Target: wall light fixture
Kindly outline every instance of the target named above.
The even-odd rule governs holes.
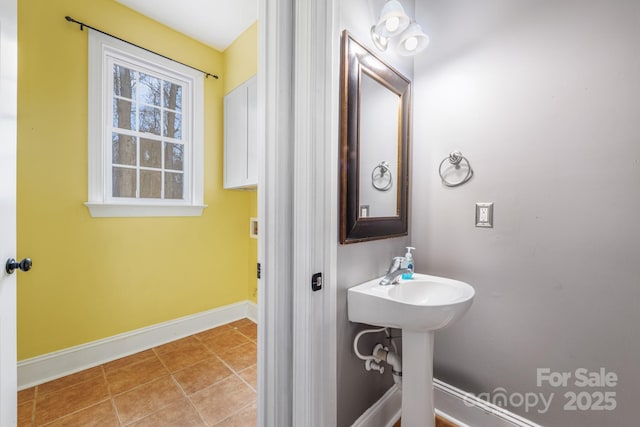
[[[422,30],[419,24],[412,22],[406,30],[401,35],[396,49],[398,54],[405,56],[409,56],[414,55],[423,50],[429,43],[430,39]]]
[[[397,36],[399,37],[396,49],[397,53],[404,56],[409,56],[414,55],[423,50],[429,44],[429,38],[422,30],[420,26],[407,15],[402,6],[398,0],[389,0],[385,4],[380,14],[380,18],[376,24],[372,26],[370,31],[372,40],[374,44],[379,50],[384,51],[388,48],[390,39]]]

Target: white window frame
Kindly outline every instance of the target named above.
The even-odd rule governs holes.
[[[167,216],[200,216],[205,207],[204,202],[204,76],[200,72],[119,40],[89,29],[89,49],[88,72],[89,85],[88,98],[89,129],[88,160],[88,200],[85,204],[89,209],[92,217],[144,217]],[[185,114],[182,132],[186,140],[184,162],[184,200],[152,199],[114,198],[111,194],[111,139],[112,107],[110,102],[112,98],[112,72],[113,59],[120,63],[130,63],[135,70],[145,69],[154,74],[160,74],[183,82],[183,107]]]

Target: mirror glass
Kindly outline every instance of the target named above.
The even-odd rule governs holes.
[[[398,150],[395,142],[398,138],[399,129],[398,124],[398,113],[400,106],[400,97],[363,70],[360,83],[360,170],[358,183],[360,206],[358,213],[358,218],[371,217],[390,217],[398,215],[398,189],[397,185],[398,169]]]
[[[342,38],[341,85],[341,195],[340,243],[351,243],[406,235],[408,228],[408,166],[410,98],[410,81],[385,63],[345,31]]]

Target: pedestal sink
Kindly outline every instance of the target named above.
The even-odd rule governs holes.
[[[402,362],[403,378],[402,385],[402,427],[433,427],[435,414],[433,400],[433,340],[435,331],[451,324],[464,315],[471,305],[475,294],[473,287],[463,282],[446,278],[415,273],[413,279],[401,280],[397,285],[379,286],[381,277],[353,287],[348,290],[348,317],[350,321],[385,327],[401,328],[403,341]]]

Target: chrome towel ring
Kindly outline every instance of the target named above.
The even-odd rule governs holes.
[[[461,152],[456,150],[450,153],[448,157],[442,160],[439,166],[439,174],[444,185],[450,187],[456,187],[461,185],[469,181],[473,176],[473,170],[468,159],[463,156]],[[455,170],[459,170],[463,161],[466,165],[467,172],[464,178],[457,182],[450,182],[445,178],[446,172],[446,167],[444,172],[443,170],[443,166],[447,160],[448,160],[451,165],[453,165]]]
[[[380,191],[388,191],[392,186],[392,174],[387,161],[381,161],[378,165],[374,167],[371,174],[372,182],[373,187]],[[385,179],[386,175],[388,177]]]

